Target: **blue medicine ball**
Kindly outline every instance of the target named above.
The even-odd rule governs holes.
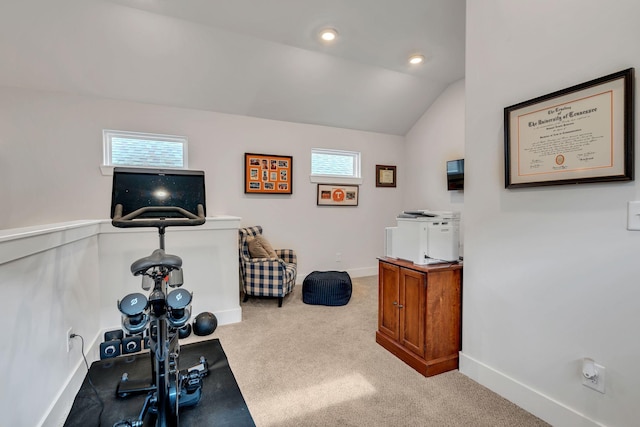
[[[216,316],[212,313],[208,312],[202,312],[196,316],[193,322],[193,334],[200,336],[204,336],[209,335],[213,333],[217,327],[217,320]]]

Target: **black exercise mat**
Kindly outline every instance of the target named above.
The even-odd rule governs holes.
[[[180,427],[208,426],[225,427],[256,427],[218,339],[180,346],[179,366],[182,370],[197,364],[203,355],[209,363],[209,374],[203,379],[202,396],[197,406],[180,409]],[[100,397],[104,403],[104,408],[100,417],[101,408],[97,398],[86,377],[75,399],[64,427],[111,427],[116,422],[122,419],[133,419],[138,417],[145,399],[146,395],[131,396],[123,399],[116,397],[116,388],[123,373],[127,372],[131,380],[151,379],[151,364],[149,352],[138,353],[138,354],[97,361],[92,364],[89,372],[92,381]],[[144,426],[149,425],[149,416],[146,416]]]

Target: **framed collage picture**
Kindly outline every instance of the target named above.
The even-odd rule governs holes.
[[[245,153],[244,165],[245,177],[245,187],[244,192],[249,194],[253,193],[260,194],[292,194],[292,156],[286,156],[263,154]]]
[[[358,206],[359,186],[355,185],[323,184],[318,184],[317,189],[317,206]]]

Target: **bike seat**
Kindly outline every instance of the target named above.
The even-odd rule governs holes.
[[[182,259],[179,257],[174,255],[166,254],[163,249],[155,249],[151,255],[137,260],[131,264],[131,272],[135,275],[141,274],[153,267],[168,267],[171,269],[176,269],[181,267],[182,263]]]

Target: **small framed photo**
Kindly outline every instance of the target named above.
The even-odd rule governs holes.
[[[396,187],[396,166],[384,165],[376,165],[376,187]]]
[[[317,206],[358,206],[359,190],[359,186],[355,185],[323,184],[318,184],[317,189]]]

